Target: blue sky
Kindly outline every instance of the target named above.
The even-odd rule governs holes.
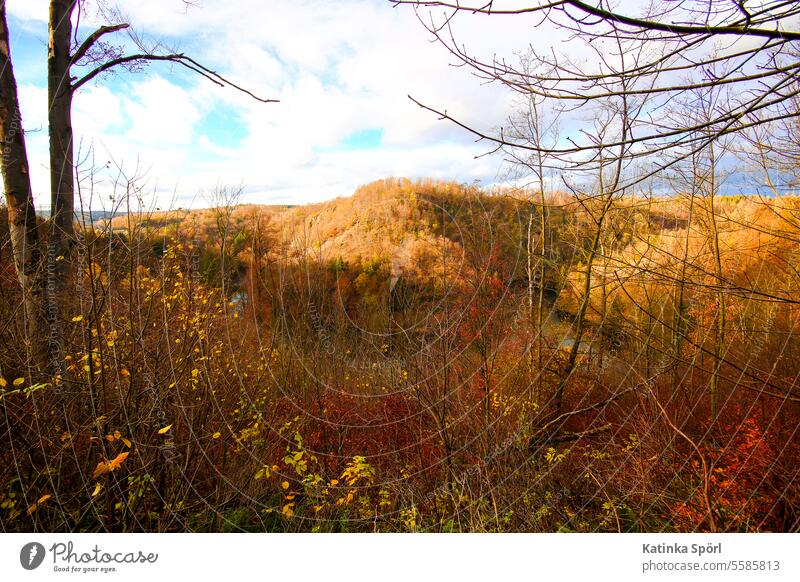
[[[443,48],[432,43],[410,8],[394,8],[386,0],[204,0],[188,11],[180,0],[119,0],[118,5],[137,31],[186,53],[260,95],[282,100],[277,104],[260,104],[231,89],[222,89],[190,73],[159,64],[135,74],[123,73],[98,79],[78,91],[74,106],[75,139],[84,155],[91,145],[95,167],[121,168],[126,175],[145,173],[147,199],[160,206],[204,206],[215,185],[243,185],[246,203],[305,203],[349,194],[360,184],[386,176],[431,177],[489,184],[504,180],[501,159],[493,157],[474,158],[489,148],[457,128],[416,107],[406,96],[410,94],[488,130],[503,123],[511,108],[511,96],[498,87],[483,85],[466,70],[449,66],[453,61]],[[46,0],[7,0],[12,56],[18,81],[37,206],[48,207],[46,111]],[[531,22],[518,19],[465,19],[460,33],[474,51],[510,55],[524,47],[531,34]],[[112,171],[98,173],[90,205],[101,207],[112,188]],[[81,38],[102,23],[90,6],[82,16]]]

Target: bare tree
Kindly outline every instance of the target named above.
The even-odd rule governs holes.
[[[641,8],[638,3],[612,3],[607,0],[531,0],[525,5],[506,8],[496,7],[494,1],[458,2],[407,0],[389,0],[395,5],[414,5],[421,22],[460,63],[469,67],[479,78],[500,83],[519,94],[536,95],[570,110],[573,115],[590,113],[605,100],[623,94],[648,97],[649,105],[624,136],[601,142],[584,133],[559,144],[542,148],[502,131],[496,133],[476,127],[470,121],[453,118],[440,108],[419,104],[496,145],[532,151],[544,149],[553,165],[567,169],[585,169],[600,164],[599,153],[610,147],[627,146],[630,158],[650,162],[650,170],[620,181],[619,189],[635,185],[693,155],[721,137],[799,117],[800,113],[793,103],[800,90],[798,47],[800,32],[796,27],[800,4],[778,0],[759,2],[688,0],[677,2],[652,2]],[[535,24],[570,36],[571,52],[582,44],[592,48],[613,46],[619,37],[632,52],[642,51],[640,60],[628,62],[622,70],[607,70],[593,58],[579,65],[568,57],[558,55],[553,47],[532,48],[531,58],[521,66],[496,57],[485,59],[470,53],[454,31],[453,23],[457,16],[469,14],[490,15],[499,18],[514,16],[539,17]],[[664,118],[662,111],[685,91],[728,86],[731,98],[719,104],[708,119],[698,121],[689,117]],[[608,80],[623,74],[628,81],[626,87],[609,87]]]
[[[222,87],[231,87],[261,102],[268,103],[276,100],[261,98],[182,53],[165,50],[160,43],[148,44],[123,21],[120,13],[101,0],[96,6],[101,17],[118,21],[98,27],[82,41],[77,41],[79,32],[72,22],[87,6],[87,0],[51,0],[49,20],[48,88],[50,151],[51,205],[51,228],[48,252],[48,292],[48,317],[55,345],[62,343],[58,316],[63,309],[63,295],[69,272],[70,247],[73,236],[75,179],[74,174],[73,132],[71,116],[72,102],[76,91],[103,73],[119,69],[136,71],[149,62],[167,62],[179,65]],[[124,48],[104,42],[105,37],[126,30],[134,49],[129,55]]]
[[[537,149],[532,152],[524,151],[520,152],[513,148],[508,148],[508,155],[513,166],[521,169],[522,175],[532,174],[532,188],[538,191],[538,201],[531,197],[526,236],[526,262],[528,315],[530,324],[528,361],[529,389],[531,401],[538,404],[538,400],[542,396],[544,360],[543,356],[545,291],[548,249],[548,223],[546,159],[545,152],[546,142],[552,144],[558,141],[558,112],[553,112],[549,115],[541,109],[544,99],[536,95],[525,96],[524,103],[517,115],[511,117],[511,131],[515,138],[533,144]],[[534,234],[534,206],[539,206],[538,217],[538,232]],[[536,342],[535,354],[533,348],[534,337]],[[536,298],[533,292],[538,289]]]
[[[40,253],[39,240],[22,120],[19,105],[16,81],[12,65],[5,2],[0,4],[0,139],[3,145],[2,158],[2,174],[15,268],[22,292],[26,324],[26,336],[35,340],[40,337],[39,330],[42,318],[41,307],[42,288],[39,273]]]
[[[544,154],[546,167],[570,178],[567,187],[588,193],[587,189],[574,187],[580,177],[603,176],[613,157],[621,163],[619,174],[608,176],[594,198],[612,200],[614,195],[629,192],[683,164],[711,157],[719,173],[718,154],[728,141],[761,136],[755,155],[782,160],[790,169],[798,156],[797,124],[800,63],[798,19],[800,4],[778,0],[761,2],[686,0],[677,2],[613,3],[608,0],[532,0],[514,5],[482,0],[470,3],[449,1],[390,0],[395,5],[410,5],[433,38],[461,65],[468,67],[481,80],[498,83],[521,96],[541,98],[542,106],[559,110],[572,119],[597,119],[609,102],[625,100],[638,111],[615,128],[623,131],[598,132],[596,128],[576,127],[567,138],[554,144],[539,144],[516,133],[513,127],[494,131],[448,114],[444,108],[414,101],[423,108],[467,130],[496,150],[516,151],[518,156]],[[457,33],[456,21],[475,15],[503,18],[530,18],[531,25],[569,39],[570,55],[558,54],[555,47],[535,45],[519,63],[472,53]],[[717,224],[709,225],[709,253],[715,262],[709,274],[717,310],[712,329],[714,347],[700,349],[713,360],[708,388],[713,419],[716,415],[721,364],[734,365],[725,357],[725,297],[745,293],[788,304],[796,302],[787,294],[747,289],[728,278],[721,265]],[[587,305],[578,305],[574,341],[555,398],[560,403],[567,375],[575,368]],[[590,294],[592,265],[600,250],[601,222],[597,224],[597,246],[590,242],[585,259],[584,303]],[[698,115],[697,104],[690,96],[712,91],[717,97]],[[675,350],[684,345],[683,316],[668,326],[675,334]],[[630,58],[611,64],[602,56],[619,49]],[[678,310],[684,310],[684,280],[678,291]],[[644,308],[649,322],[665,324]],[[717,193],[720,184],[713,180],[706,185]],[[717,219],[712,207],[706,217]],[[595,222],[605,214],[595,212]]]

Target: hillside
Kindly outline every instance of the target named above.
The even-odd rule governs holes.
[[[539,194],[509,190],[486,192],[454,183],[389,179],[363,186],[350,197],[298,207],[243,205],[120,216],[81,231],[64,330],[64,377],[28,376],[24,322],[7,243],[0,248],[4,290],[0,304],[0,366],[7,423],[28,443],[39,433],[46,458],[33,446],[23,449],[34,475],[23,483],[8,468],[0,475],[3,523],[10,529],[27,529],[21,493],[40,498],[49,487],[46,464],[59,462],[63,491],[60,510],[41,506],[34,515],[54,527],[68,519],[71,529],[306,531],[691,531],[708,528],[706,495],[712,496],[715,525],[728,531],[787,530],[798,520],[797,443],[798,313],[796,199],[623,196],[606,203],[551,193],[541,206]],[[70,422],[39,430],[26,421],[67,405]],[[89,512],[84,488],[87,474],[105,509]],[[193,489],[183,488],[183,472],[192,474]],[[0,221],[0,237],[7,242],[7,225]]]

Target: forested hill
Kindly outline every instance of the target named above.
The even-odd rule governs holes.
[[[792,530],[800,517],[797,485],[800,346],[797,219],[799,200],[675,193],[670,196],[583,197],[513,190],[485,191],[448,182],[389,179],[363,186],[350,197],[299,207],[239,205],[234,191],[223,191],[215,208],[117,216],[110,221],[78,227],[74,269],[64,315],[64,375],[58,379],[32,371],[5,219],[0,222],[0,346],[4,432],[19,444],[1,462],[0,509],[6,529],[30,529],[30,514],[48,529],[180,530],[331,531],[601,531]],[[24,485],[27,497],[41,501],[33,510],[24,508],[15,462],[31,467]],[[49,467],[59,465],[59,506],[49,504]],[[40,422],[66,409],[70,424]]]

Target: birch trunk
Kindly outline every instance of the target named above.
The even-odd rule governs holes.
[[[42,288],[39,274],[40,262],[40,247],[23,129],[19,105],[17,87],[11,59],[5,4],[0,2],[0,139],[3,145],[2,158],[2,174],[15,269],[23,294],[26,337],[33,339],[33,343],[41,342],[42,308]]]

